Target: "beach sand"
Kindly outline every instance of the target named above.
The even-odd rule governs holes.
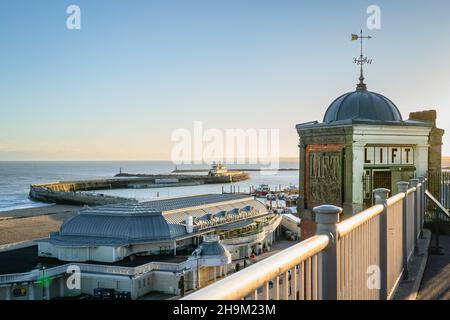
[[[72,205],[52,205],[48,206],[24,209],[19,209],[10,211],[0,212],[0,245],[47,237],[50,232],[58,231],[61,224],[67,219],[75,214],[79,210],[83,207],[80,206]]]

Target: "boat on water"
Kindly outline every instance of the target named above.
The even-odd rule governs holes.
[[[269,186],[266,184],[262,184],[254,190],[253,195],[257,197],[266,197],[270,192],[271,191]]]
[[[215,163],[215,161],[212,165],[212,166],[208,173],[208,176],[219,176],[230,175],[230,173],[226,167],[220,163]]]

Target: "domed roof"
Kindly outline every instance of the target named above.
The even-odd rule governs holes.
[[[204,240],[203,242],[200,246],[200,256],[212,256],[225,255],[227,254],[227,250],[224,246],[220,241],[218,236],[214,235],[206,235],[208,236],[204,236]]]
[[[148,206],[137,204],[118,204],[114,205],[108,205],[95,208],[84,209],[74,216],[62,224],[59,235],[65,237],[80,237],[85,239],[92,238],[108,239],[113,242],[157,241],[171,239],[171,228],[160,212],[155,212]]]
[[[217,242],[211,242],[209,243],[203,243],[201,246],[201,250],[200,255],[203,256],[223,255],[225,254],[226,250],[221,243]]]
[[[208,194],[179,198],[158,200],[141,203],[129,203],[113,204],[83,209],[63,223],[59,232],[51,233],[49,239],[52,244],[64,246],[119,245],[148,242],[172,240],[187,234],[186,214],[200,220],[214,212],[228,212],[234,209],[245,211],[252,208],[260,214],[267,212],[264,204],[248,196],[240,194]],[[209,229],[210,225],[197,227]],[[223,218],[220,214],[217,218]]]
[[[359,88],[356,91],[347,93],[339,97],[331,103],[326,112],[323,121],[324,123],[328,123],[345,120],[354,119],[360,120],[379,121],[398,122],[403,120],[398,109],[393,102],[383,95],[363,89]]]

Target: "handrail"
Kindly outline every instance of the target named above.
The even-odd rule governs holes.
[[[386,203],[388,207],[389,207],[404,199],[406,195],[404,194],[406,193],[399,193],[393,196],[388,199],[387,199]]]
[[[80,267],[81,272],[104,273],[119,275],[136,276],[150,271],[162,269],[174,271],[184,269],[186,265],[185,261],[180,263],[160,262],[155,261],[136,267],[128,267],[108,265],[99,265],[80,263],[68,263],[50,268],[46,269],[46,274],[49,276],[56,276],[66,272],[67,268],[74,265]],[[7,274],[0,274],[0,284],[5,283],[36,280],[39,276],[41,271],[37,269],[34,269],[27,272]]]
[[[377,216],[382,213],[384,208],[383,205],[379,204],[369,208],[356,215],[353,216],[337,224],[337,230],[341,238],[348,234],[353,230],[367,221]]]
[[[325,249],[331,241],[329,235],[317,235],[299,243],[242,270],[220,281],[214,283],[205,288],[190,294],[181,300],[236,300],[246,296],[258,289],[281,274],[286,272],[311,257]]]
[[[419,186],[420,188],[420,183],[417,187],[413,187],[409,189],[406,191],[406,195],[408,195],[415,192],[416,191]]]
[[[282,296],[283,299],[387,299],[397,288],[399,279],[405,271],[410,257],[409,253],[411,248],[408,235],[416,237],[420,234],[418,229],[422,227],[422,219],[425,207],[424,201],[426,184],[420,184],[415,180],[410,182],[415,187],[405,188],[409,183],[402,182],[402,192],[388,198],[390,190],[382,189],[376,191],[377,204],[339,223],[339,214],[343,209],[330,205],[324,205],[312,209],[316,213],[317,231],[316,235],[215,283],[188,295],[184,300],[235,299],[244,299],[248,297],[258,300],[262,292],[263,299],[269,299],[272,292],[276,300]],[[367,268],[372,265],[379,265],[381,272],[381,286],[377,292],[369,290],[366,283]],[[280,284],[278,280],[282,280],[284,293],[280,295]],[[270,283],[275,284],[270,292]],[[285,281],[290,278],[292,274],[293,280]],[[312,258],[315,263],[309,264]],[[313,291],[318,289],[321,293]]]
[[[450,218],[450,214],[448,210],[445,208],[443,206],[428,190],[425,190],[425,194],[429,200],[430,199],[448,218]]]

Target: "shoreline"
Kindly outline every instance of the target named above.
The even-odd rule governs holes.
[[[51,204],[46,205],[27,208],[21,208],[13,209],[5,211],[0,211],[0,221],[12,219],[18,219],[45,215],[60,214],[58,213],[72,212],[76,211],[82,208],[84,206],[78,205]]]
[[[20,209],[16,209],[8,211],[0,212],[0,245],[8,244],[48,237],[49,233],[52,232],[58,231],[62,223],[74,215],[82,208],[82,206],[72,205],[60,205],[56,204],[54,205]]]

